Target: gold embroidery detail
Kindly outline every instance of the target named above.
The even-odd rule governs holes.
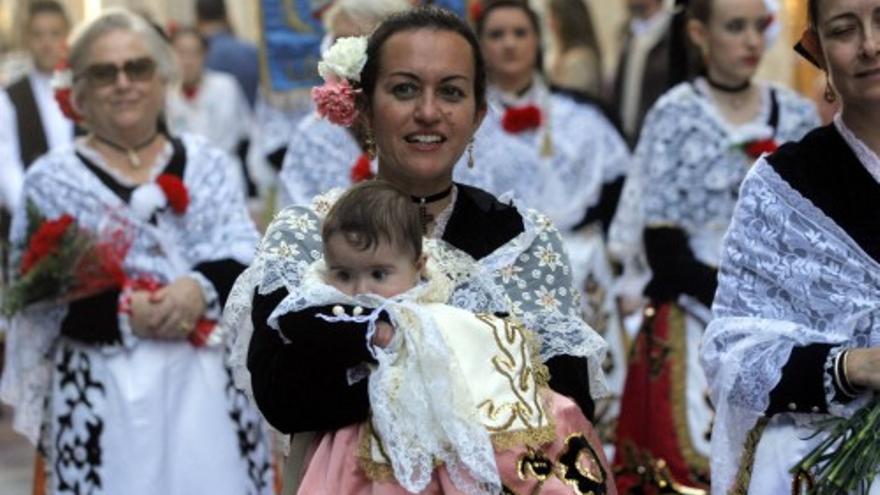
[[[688,424],[686,387],[687,383],[687,358],[685,314],[678,306],[670,304],[667,322],[667,339],[671,356],[670,363],[670,383],[672,410],[676,436],[683,457],[696,476],[701,479],[708,479],[709,467],[709,460],[697,452],[691,438]]]
[[[728,491],[728,495],[746,495],[749,488],[756,450],[764,430],[766,428],[768,421],[767,417],[762,417],[748,433],[740,459],[739,465],[733,487]]]
[[[372,451],[373,442],[375,442],[382,457],[385,461],[389,460],[381,441],[375,433],[374,428],[371,421],[367,421],[361,435],[358,448],[357,455],[359,465],[369,479],[375,481],[394,481],[393,469],[388,462],[379,462],[373,460]]]
[[[606,493],[605,484],[607,476],[598,455],[583,433],[578,432],[570,435],[565,441],[564,447],[557,457],[556,465],[554,470],[557,477],[572,488],[577,495],[600,495]],[[586,457],[587,465],[582,462],[582,457]]]
[[[815,481],[813,475],[807,471],[803,470],[799,470],[792,480],[792,495],[800,495],[804,493],[812,493],[815,485]],[[806,491],[802,490],[806,487]]]

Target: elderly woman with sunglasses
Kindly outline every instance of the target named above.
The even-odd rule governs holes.
[[[2,399],[16,407],[15,427],[39,445],[46,463],[47,493],[138,494],[269,494],[271,473],[266,438],[256,409],[232,386],[220,330],[214,325],[234,279],[252,258],[258,237],[245,206],[240,181],[232,174],[228,156],[192,136],[172,137],[164,132],[159,120],[166,88],[173,74],[170,50],[157,31],[142,19],[124,10],[109,10],[80,29],[72,39],[69,62],[73,79],[71,107],[89,133],[72,145],[42,157],[26,174],[21,205],[13,217],[12,238],[14,272],[19,275],[33,254],[32,232],[38,227],[34,211],[50,221],[68,214],[79,232],[92,232],[101,243],[113,238],[125,281],[86,297],[66,295],[23,308],[11,316],[8,366],[0,388]],[[66,233],[61,246],[71,241]]]

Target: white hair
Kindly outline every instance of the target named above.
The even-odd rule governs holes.
[[[108,8],[98,17],[78,27],[71,36],[68,64],[75,77],[85,70],[89,62],[88,57],[91,47],[96,40],[111,32],[118,31],[126,31],[137,35],[145,44],[151,56],[156,61],[158,74],[166,83],[175,81],[177,77],[177,70],[169,44],[160,32],[158,27],[152,25],[140,16],[128,10],[121,8]]]
[[[365,35],[370,33],[385,19],[394,14],[410,9],[412,5],[408,0],[335,0],[324,16],[324,23],[327,30],[332,31],[337,16],[341,14],[345,15],[363,29]]]

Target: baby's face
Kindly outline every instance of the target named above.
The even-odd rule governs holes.
[[[425,260],[414,260],[412,254],[395,246],[390,242],[382,240],[372,249],[360,250],[350,244],[342,233],[335,233],[328,238],[324,247],[325,260],[328,270],[325,279],[328,284],[349,295],[372,293],[388,298],[407,291],[418,283]]]

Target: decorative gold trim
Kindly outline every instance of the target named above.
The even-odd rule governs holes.
[[[605,493],[605,488],[609,475],[605,471],[599,456],[583,432],[576,432],[569,435],[564,442],[564,446],[557,456],[554,474],[564,483],[570,487],[577,495],[601,495]],[[600,472],[596,473],[584,470],[579,462],[580,456],[585,453],[589,456],[590,460]],[[580,485],[583,479],[587,483],[598,485],[601,491],[589,489],[583,492]],[[575,457],[571,458],[571,466],[562,460],[573,453]],[[572,453],[572,448],[578,449]],[[576,441],[577,445],[572,445]]]
[[[709,460],[697,452],[693,444],[690,434],[686,405],[687,399],[686,389],[687,385],[687,355],[685,313],[675,304],[670,304],[667,322],[667,341],[671,351],[670,368],[670,384],[673,419],[676,435],[681,453],[691,470],[703,477],[708,478],[709,468]]]
[[[746,495],[749,488],[756,450],[764,430],[769,420],[767,417],[762,417],[749,432],[746,439],[734,483],[728,492],[728,495]]]
[[[388,459],[380,440],[375,433],[371,419],[365,423],[360,441],[358,446],[357,455],[359,465],[369,479],[375,481],[392,481],[395,479],[392,467],[389,463],[383,463],[377,462],[372,459],[372,442],[376,442],[380,452],[384,459]]]

